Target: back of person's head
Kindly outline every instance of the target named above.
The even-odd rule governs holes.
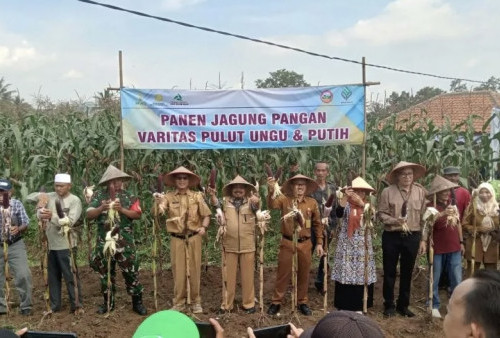
[[[358,313],[350,311],[335,311],[326,315],[313,327],[306,330],[301,334],[300,338],[329,338],[333,337],[352,338],[377,338],[384,337],[384,335],[377,323],[368,317]]]
[[[465,306],[465,313],[464,318],[466,324],[473,323],[477,323],[484,331],[487,337],[497,337],[500,333],[500,272],[495,270],[477,270],[472,277],[474,281],[472,288],[463,298]]]

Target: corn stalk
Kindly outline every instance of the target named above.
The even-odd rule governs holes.
[[[2,198],[2,204],[1,211],[3,223],[2,231],[3,247],[4,268],[5,286],[5,298],[6,310],[7,316],[10,312],[9,304],[10,300],[10,286],[9,282],[10,280],[10,276],[8,258],[8,249],[9,245],[8,242],[9,238],[12,219],[11,211],[9,200],[9,193],[4,190]]]

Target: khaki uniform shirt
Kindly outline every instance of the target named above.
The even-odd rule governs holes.
[[[226,233],[223,240],[224,248],[226,252],[242,253],[253,252],[255,251],[255,239],[256,215],[246,197],[243,200],[241,206],[237,210],[232,202],[234,198],[228,197],[224,197],[222,207],[226,220]]]
[[[299,238],[307,237],[311,237],[311,231],[315,231],[317,245],[323,245],[323,226],[321,222],[321,217],[316,200],[310,197],[305,197],[302,201],[297,203],[297,208],[303,213],[306,223],[299,233]],[[268,194],[267,200],[268,206],[272,209],[280,209],[282,217],[287,214],[292,210],[294,199],[281,194],[277,199],[274,199]],[[281,224],[281,233],[285,236],[292,237],[294,232],[295,222],[293,217],[282,221]],[[309,210],[311,214],[308,218],[308,210]]]
[[[204,199],[202,193],[189,190],[184,194],[179,194],[177,190],[166,193],[161,204],[168,216],[167,223],[166,221],[167,233],[184,234],[195,231],[202,226],[202,221],[206,216],[210,216],[211,212]]]
[[[419,185],[414,183],[411,187],[410,191],[401,190],[396,184],[393,184],[383,190],[380,197],[378,205],[378,216],[382,223],[384,223],[384,231],[402,231],[401,227],[398,222],[398,218],[401,217],[401,212],[404,201],[407,200],[407,223],[410,231],[421,231],[421,219],[426,207],[425,192],[424,188]]]

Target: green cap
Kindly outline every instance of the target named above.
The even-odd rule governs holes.
[[[139,326],[135,332],[132,338],[175,338],[179,337],[188,338],[199,338],[199,332],[194,322],[189,317],[182,313],[172,310],[164,310],[155,313],[146,318]]]

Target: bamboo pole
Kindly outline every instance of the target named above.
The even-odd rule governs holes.
[[[222,262],[222,288],[223,310],[228,310],[227,305],[228,296],[227,287],[227,265],[225,248],[223,243],[223,239],[221,239],[221,252],[222,258],[221,256]]]
[[[362,175],[363,179],[366,178],[366,85],[367,87],[366,80],[366,68],[365,57],[362,57],[362,74],[363,90],[364,92],[363,97],[364,101],[363,105],[364,119],[364,123],[365,129],[363,137],[362,152]]]
[[[158,247],[157,234],[156,230],[158,223],[158,203],[154,200],[153,218],[154,216],[153,222],[153,226],[152,233],[153,237],[152,248],[152,264],[153,286],[154,286],[153,293],[155,311],[158,311],[157,290],[157,272],[156,268],[157,264],[157,245]]]
[[[297,227],[296,225],[293,234],[293,247],[292,270],[292,285],[293,289],[292,296],[292,314],[295,314],[298,304],[297,296],[298,294],[297,276],[298,262],[298,254],[297,250],[298,236],[298,232]]]
[[[75,313],[76,315],[81,307],[79,300],[78,279],[78,275],[76,263],[76,259],[73,254],[73,249],[71,237],[71,231],[69,231],[66,235],[69,247],[70,262],[70,266],[72,273],[74,285],[74,294],[75,300],[74,298],[75,306]]]
[[[324,314],[326,314],[328,305],[327,303],[328,299],[328,256],[329,252],[328,237],[328,232],[326,231],[325,230],[326,238],[324,238],[325,243],[324,248],[325,246],[325,251],[323,257],[324,261],[323,272],[324,276],[323,277],[323,288],[324,292],[323,299],[323,308]]]
[[[364,280],[363,301],[363,313],[367,315],[368,294],[368,259],[369,249],[368,240],[370,232],[369,226],[365,226],[364,235],[364,246],[365,250],[364,265]]]
[[[190,279],[190,264],[189,243],[189,236],[186,234],[184,239],[185,243],[185,248],[186,268],[186,286],[187,304],[190,305],[191,303],[191,295],[190,284],[191,286]]]
[[[477,215],[477,207],[476,203],[474,196],[472,200],[473,210],[473,232],[471,250],[471,267],[470,271],[471,271],[470,275],[467,277],[471,277],[474,273],[475,269],[475,261],[476,245],[477,227],[476,223]]]
[[[108,252],[107,255],[108,255],[107,264],[107,308],[106,315],[104,316],[108,317],[110,313],[111,303],[112,284],[111,281],[111,261],[112,257],[111,253]]]
[[[47,239],[45,231],[47,220],[43,220],[39,219],[38,221],[39,239],[41,247],[41,253],[40,262],[45,289],[43,295],[45,303],[46,309],[46,313],[51,313],[51,310],[49,298],[48,267],[48,246]],[[37,209],[46,208],[48,201],[48,195],[44,192],[40,192],[38,199]]]
[[[123,172],[124,170],[124,154],[123,133],[123,120],[121,114],[121,109],[119,113],[120,114],[119,119],[120,117],[120,168]],[[122,52],[120,49],[119,54],[119,72],[120,92],[120,97],[121,95],[121,90],[123,87],[123,75]]]
[[[428,251],[429,273],[429,291],[428,308],[430,313],[432,314],[433,304],[433,285],[434,281],[433,266],[434,257],[433,240],[433,228],[434,224],[430,222],[429,224],[428,247],[429,247]],[[434,208],[438,207],[437,206],[437,194],[433,194],[433,200]]]
[[[265,238],[263,233],[261,233],[260,243],[259,262],[259,295],[260,309],[261,315],[264,315],[263,292],[264,286],[264,268],[263,270],[264,262],[264,250]]]

